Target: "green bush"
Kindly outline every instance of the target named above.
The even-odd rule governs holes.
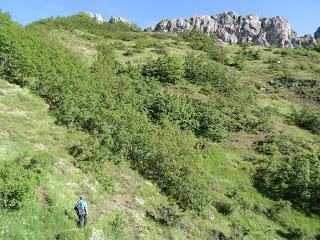
[[[241,46],[241,50],[240,50],[235,54],[237,54],[232,65],[236,67],[237,69],[241,70],[245,69],[248,60],[249,61],[260,60],[262,56],[261,51],[262,50],[253,50],[250,46],[249,44],[242,44]]]
[[[311,236],[306,232],[302,230],[299,228],[294,227],[290,227],[287,232],[278,231],[278,234],[284,238],[286,239],[295,240],[312,239],[313,239],[313,236]]]
[[[238,54],[235,58],[233,64],[233,66],[240,70],[244,70],[246,66],[246,59],[244,55],[242,54]]]
[[[151,59],[148,64],[144,66],[143,73],[146,76],[154,77],[156,78],[161,82],[166,83],[170,83],[174,84],[180,81],[184,78],[185,73],[183,61],[181,58],[175,55],[167,53],[166,53],[162,55],[164,56],[159,57],[158,59],[153,61]]]
[[[36,178],[32,172],[20,165],[14,162],[2,162],[0,169],[0,206],[5,209],[12,210],[17,210],[24,206],[25,202],[34,195],[37,184]]]
[[[225,64],[228,62],[228,58],[226,53],[224,49],[220,46],[218,46],[217,41],[217,37],[214,35],[208,35],[199,30],[195,29],[191,31],[185,32],[181,34],[182,38],[189,43],[192,49],[196,50],[200,50],[206,52],[209,58],[212,60]]]
[[[294,122],[300,127],[309,130],[313,133],[318,134],[320,134],[320,111],[318,111],[309,107],[304,107],[302,110],[298,111],[294,111],[293,116]]]
[[[311,151],[313,147],[310,143],[300,139],[296,139],[291,135],[286,134],[282,132],[278,133],[267,136],[264,140],[258,141],[255,145],[255,149],[259,152],[268,155],[280,155],[278,154],[285,155],[296,154],[305,150]]]
[[[227,134],[228,129],[227,128],[226,119],[224,115],[220,111],[215,108],[214,108],[212,103],[208,103],[206,104],[199,104],[197,110],[197,117],[199,124],[199,126],[196,132],[199,135],[206,137],[215,142],[218,142],[225,138]]]
[[[219,202],[215,204],[215,207],[219,213],[220,213],[227,216],[228,215],[230,215],[233,211],[233,207],[231,203],[223,202]]]
[[[277,221],[282,224],[286,224],[284,223],[287,222],[288,218],[289,213],[290,215],[291,209],[291,203],[287,201],[280,200],[280,201],[275,202],[269,210],[268,208],[267,216],[272,219],[272,220]]]
[[[169,226],[176,226],[181,220],[181,213],[177,205],[171,202],[167,203],[162,203],[154,209],[148,210],[147,209],[146,215],[155,221],[159,222],[161,224]]]
[[[193,104],[193,100],[188,97],[174,95],[172,94],[165,94],[157,94],[153,103],[149,107],[149,113],[152,120],[158,122],[167,117],[173,122],[179,125],[182,130],[190,130],[195,131],[198,129],[199,125],[197,118],[197,113]]]
[[[208,59],[207,55],[194,53],[189,53],[185,58],[185,63],[186,79],[191,82],[201,84],[208,83],[223,94],[229,95],[232,91],[237,89],[236,85],[238,84],[237,80],[228,76],[227,69],[221,64]]]
[[[171,197],[176,200],[180,207],[184,209],[192,209],[200,212],[209,202],[210,196],[209,183],[207,177],[200,168],[196,161],[197,157],[197,153],[195,149],[195,140],[189,135],[182,133],[180,129],[172,125],[166,120],[163,126],[149,129],[143,133],[135,141],[134,146],[129,155],[133,162],[133,166],[143,175],[147,178],[157,181],[161,189],[167,193]]]
[[[257,148],[259,151],[270,155],[269,159],[258,171],[256,179],[256,186],[264,193],[277,200],[282,199],[291,201],[294,207],[301,209],[305,211],[320,214],[320,209],[316,203],[319,199],[318,192],[320,188],[320,152],[318,147],[316,144],[303,141],[301,139],[293,140],[291,136],[273,136],[259,143]]]

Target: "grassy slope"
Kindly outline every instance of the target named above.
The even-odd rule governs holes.
[[[230,135],[225,143],[215,145],[201,162],[212,178],[215,194],[215,202],[229,202],[232,207],[232,212],[226,215],[213,208],[200,217],[193,217],[190,212],[185,213],[180,227],[171,228],[162,226],[146,217],[145,212],[166,199],[159,192],[157,187],[145,181],[125,165],[117,166],[110,166],[110,178],[115,187],[115,194],[109,194],[95,181],[94,177],[82,173],[72,165],[72,159],[64,149],[64,143],[67,136],[65,129],[55,126],[53,121],[47,114],[47,109],[43,102],[26,91],[0,81],[1,90],[0,99],[1,115],[0,124],[5,127],[0,129],[0,158],[11,160],[24,152],[47,151],[53,156],[52,169],[47,175],[48,180],[43,189],[47,195],[54,199],[56,212],[52,220],[42,222],[39,227],[39,218],[44,214],[49,220],[51,214],[46,210],[48,203],[41,207],[41,200],[17,213],[13,213],[9,217],[0,217],[0,225],[3,230],[2,234],[10,239],[22,236],[32,239],[46,239],[50,236],[69,229],[73,235],[74,219],[72,208],[80,193],[90,196],[91,208],[90,213],[95,234],[102,228],[109,238],[120,239],[210,239],[212,229],[217,229],[228,235],[235,231],[243,232],[250,230],[247,236],[239,235],[239,239],[282,239],[276,232],[285,231],[282,222],[270,220],[263,211],[255,211],[261,206],[265,208],[272,207],[273,202],[260,194],[253,186],[251,178],[255,170],[255,162],[251,159],[257,154],[251,149],[253,142],[262,136],[241,133]],[[121,61],[145,62],[149,57],[153,58],[158,55],[156,48],[147,48],[130,56],[124,56],[129,49],[134,49],[136,42],[107,39],[78,31],[69,32],[61,29],[49,32],[50,36],[82,56],[87,64],[92,63],[96,55],[95,47],[102,42],[123,46],[115,51]],[[273,119],[277,128],[305,138],[315,138],[311,134],[294,126],[287,125],[286,118],[291,114],[291,107],[300,107],[305,102],[285,89],[275,93],[269,93],[262,90],[259,96],[262,105],[275,107]],[[268,58],[277,58],[278,54],[259,47],[263,55],[262,60],[250,62],[243,71],[234,70],[244,83],[256,83],[266,86],[266,82],[273,79],[278,72],[269,68]],[[288,214],[288,225],[316,234],[319,230],[320,219],[316,217],[307,217],[295,210]],[[199,88],[191,84],[184,83],[178,86],[166,88],[179,94],[189,94],[200,98],[204,97]],[[182,55],[191,49],[185,43],[177,43],[171,39],[160,40],[169,51]],[[27,222],[23,229],[14,221],[23,215],[29,225],[38,227],[29,227]],[[225,46],[231,59],[240,48],[236,46]],[[301,70],[296,73],[308,80],[310,72]],[[296,60],[292,59],[284,64],[294,66]],[[244,202],[236,202],[240,195]],[[225,197],[235,194],[238,198]],[[60,223],[55,222],[58,218]]]
[[[313,75],[312,71],[298,69],[300,64],[309,60],[305,57],[298,59],[283,57],[279,54],[279,50],[260,47],[251,47],[261,51],[261,60],[248,61],[243,70],[233,69],[234,73],[242,80],[243,84],[251,83],[250,84],[260,85],[259,96],[260,105],[274,107],[273,119],[276,130],[286,132],[295,136],[314,140],[315,136],[304,130],[292,125],[288,124],[287,120],[291,113],[293,108],[299,109],[306,104],[313,104],[299,97],[286,89],[282,89],[277,92],[268,91],[268,86],[267,82],[276,78],[283,69],[296,68],[295,73],[300,79],[311,79]],[[272,201],[262,196],[256,190],[253,186],[251,178],[255,170],[255,163],[251,160],[256,153],[252,149],[252,144],[264,136],[253,135],[240,133],[238,134],[233,134],[227,139],[225,144],[214,147],[212,151],[208,153],[208,157],[203,162],[204,168],[209,171],[215,184],[219,190],[217,194],[217,199],[226,200],[224,194],[219,193],[220,190],[226,194],[235,191],[243,196],[245,204],[251,204],[253,208],[259,205],[272,206]],[[217,212],[208,213],[215,215],[215,221],[209,223],[228,234],[234,230],[233,222],[250,229],[250,233],[247,239],[270,239],[271,236],[280,238],[274,234],[281,229],[281,223],[276,223],[260,213],[255,213],[249,209],[241,209],[243,206],[232,203],[237,207],[230,216],[225,216]],[[315,233],[319,232],[319,218],[315,217],[313,218],[307,217],[296,211],[292,211],[288,216],[292,226],[299,227],[310,232]],[[145,62],[149,58],[154,58],[158,55],[155,48],[147,48],[130,56],[125,56],[125,50],[116,50],[117,55],[121,61],[125,62],[130,61],[141,63]],[[189,94],[194,97],[201,98],[206,96],[199,93],[201,89],[191,84],[183,83],[178,86],[167,86],[167,90],[172,91],[178,94]],[[160,41],[167,46],[168,51],[182,56],[191,50],[186,43],[178,44],[171,39]],[[235,57],[240,48],[239,46],[229,46],[224,47],[231,60]],[[80,40],[87,34],[79,32],[72,37],[78,38],[78,48],[84,47]],[[272,68],[268,62],[269,59],[275,59],[281,61],[280,67]],[[135,41],[121,41],[117,40],[117,43],[122,42],[122,44],[131,48],[135,46]],[[102,42],[110,42],[111,40],[102,38],[97,42],[91,40],[91,44]],[[69,34],[62,30],[58,34]]]
[[[86,239],[92,234],[98,234],[101,229],[107,234],[108,239],[130,239],[134,238],[147,239],[162,239],[171,238],[178,239],[206,237],[192,226],[194,221],[189,217],[185,216],[186,225],[189,225],[188,229],[195,232],[189,233],[178,228],[169,228],[163,227],[145,216],[145,211],[153,209],[156,205],[168,200],[159,193],[157,186],[145,181],[127,166],[121,164],[117,166],[112,165],[108,166],[108,173],[114,184],[115,192],[108,194],[100,185],[93,176],[83,173],[72,164],[73,160],[65,149],[65,144],[69,140],[67,130],[54,124],[54,119],[48,115],[48,108],[43,101],[26,90],[10,84],[0,79],[0,160],[12,161],[18,157],[26,154],[30,156],[42,151],[47,154],[50,166],[42,185],[37,191],[37,198],[18,212],[12,212],[0,211],[0,239],[53,239],[58,236],[75,236],[75,239]],[[81,233],[75,228],[76,218],[73,207],[78,198],[82,194],[88,196],[89,206],[89,220],[91,227]]]

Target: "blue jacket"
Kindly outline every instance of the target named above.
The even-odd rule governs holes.
[[[83,210],[87,211],[87,204],[85,200],[80,200],[81,206]]]

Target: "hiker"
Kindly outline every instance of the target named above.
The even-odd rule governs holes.
[[[79,219],[78,226],[81,228],[87,225],[87,204],[83,196],[81,196],[80,199],[79,203],[78,201],[74,208],[75,209]]]

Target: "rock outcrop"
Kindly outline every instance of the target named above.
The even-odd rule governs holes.
[[[94,13],[88,12],[84,12],[81,14],[84,14],[89,17],[96,20],[97,23],[101,23],[106,22],[108,21],[105,21],[100,13],[92,14]],[[108,22],[111,23],[116,23],[120,22],[128,24],[133,24],[131,23],[127,20],[121,17],[116,17],[112,16]]]
[[[129,24],[131,23],[127,20],[121,17],[116,17],[112,16],[109,21],[111,23],[120,23],[118,22]]]
[[[253,44],[266,46],[273,45],[283,48],[303,46],[309,45],[315,43],[315,37],[308,35],[299,38],[296,32],[295,33],[287,20],[282,17],[266,18],[259,18],[256,14],[252,14],[245,16],[239,16],[234,12],[227,12],[211,16],[195,16],[188,19],[173,19],[163,20],[155,26],[148,28],[149,31],[158,32],[170,32],[175,34],[186,31],[189,31],[193,29],[198,29],[209,34],[216,33],[221,42],[233,44],[244,43],[248,42]]]
[[[315,33],[314,35],[316,39],[320,38],[320,26]]]
[[[94,14],[90,12],[85,12],[83,13],[91,18],[95,19],[97,22],[98,23],[103,23],[104,21],[101,14],[99,13]]]

